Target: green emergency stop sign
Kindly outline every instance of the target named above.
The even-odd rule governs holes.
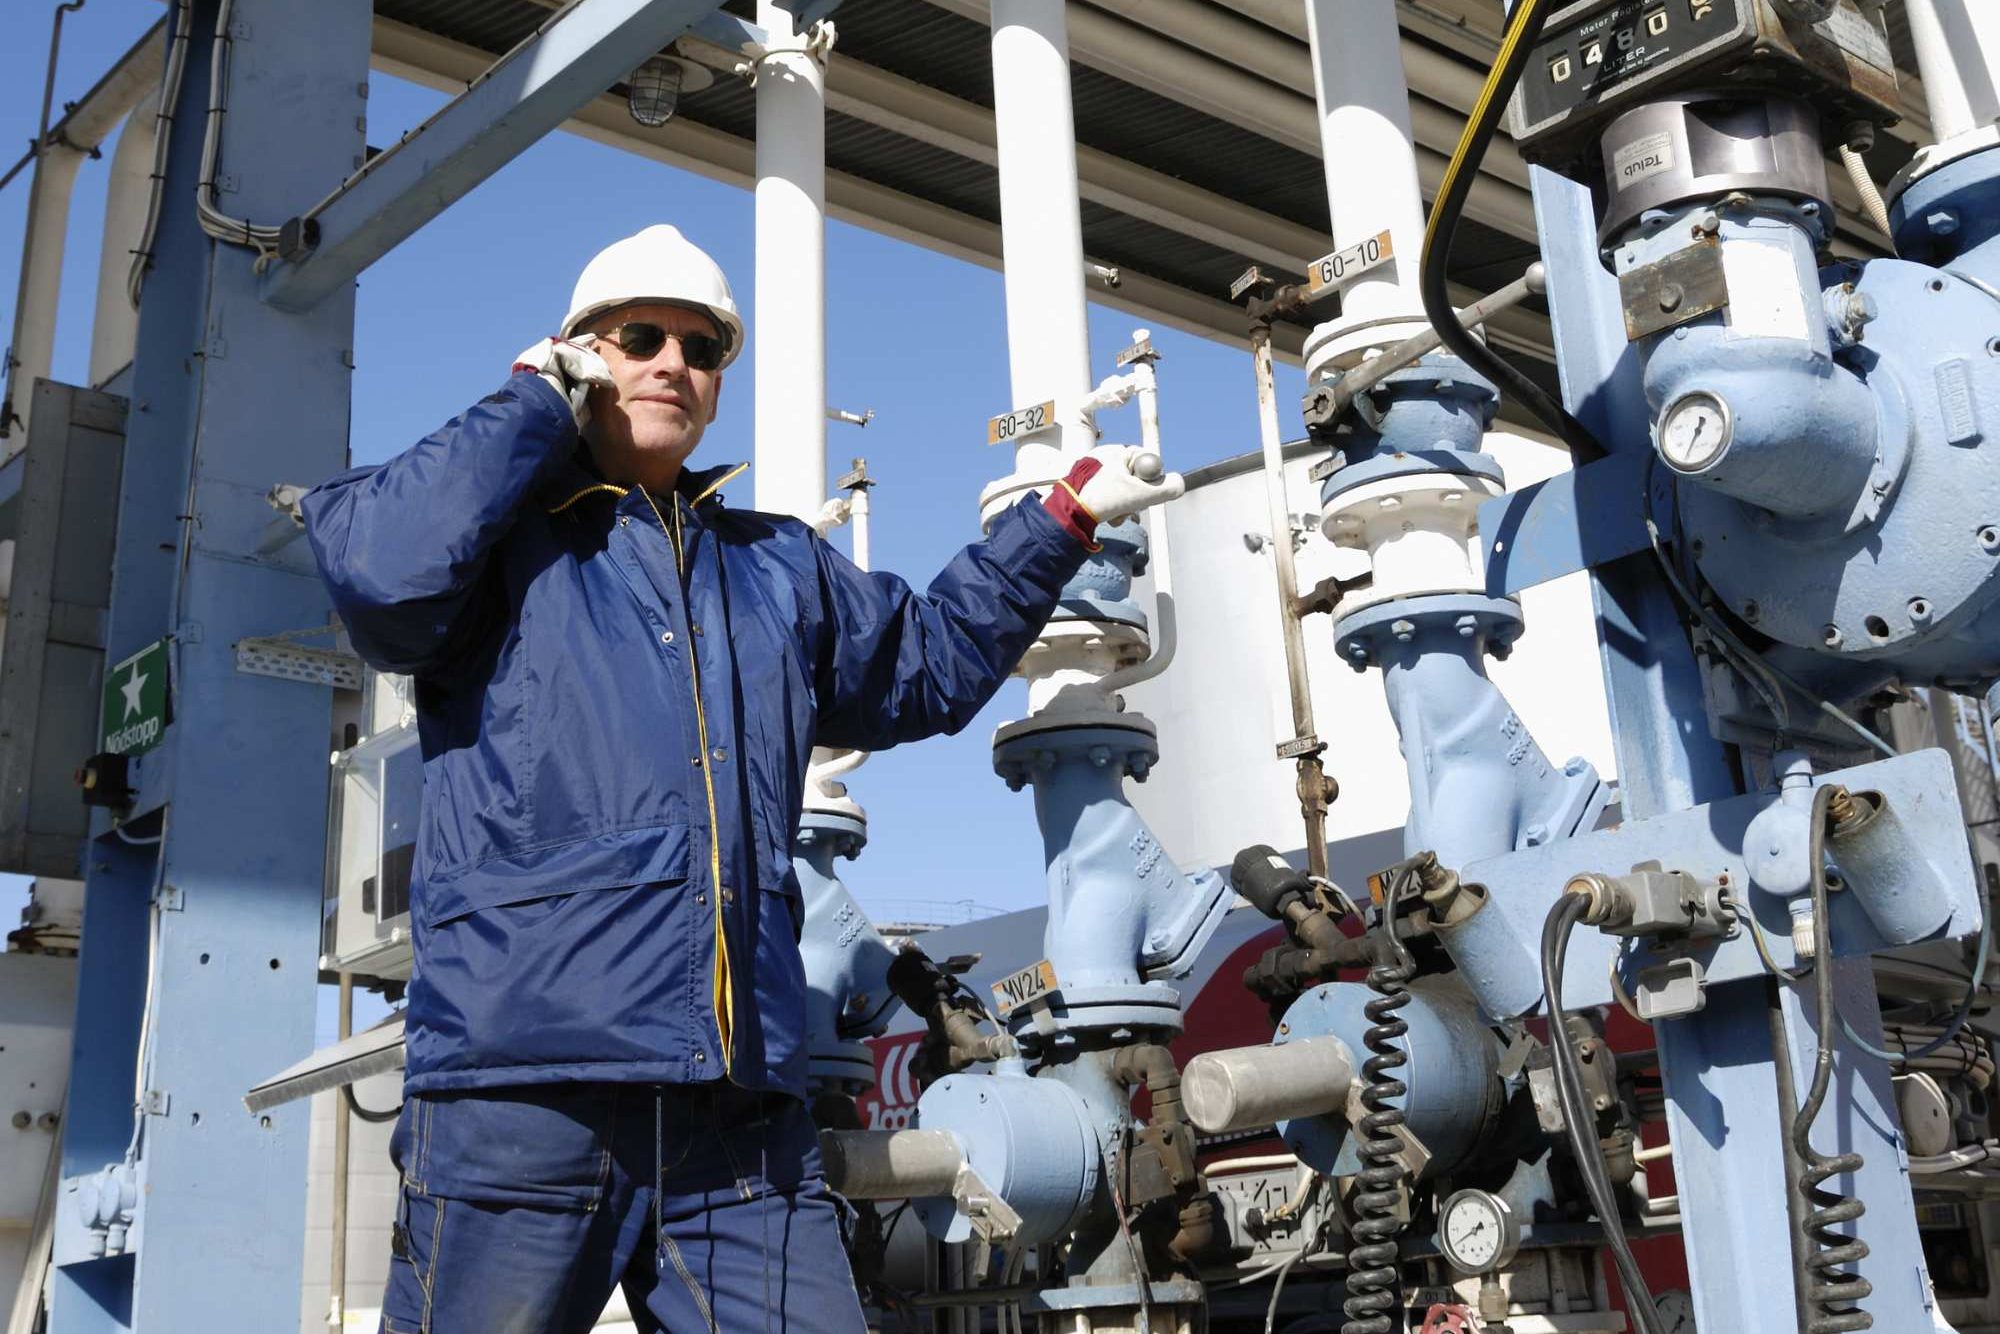
[[[102,751],[115,754],[138,754],[156,747],[162,739],[169,719],[168,661],[167,642],[160,640],[109,668],[106,672],[102,716]]]

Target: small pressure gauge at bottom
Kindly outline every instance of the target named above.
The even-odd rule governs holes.
[[[1450,1196],[1440,1208],[1437,1239],[1443,1255],[1456,1269],[1469,1274],[1487,1274],[1504,1267],[1517,1253],[1521,1239],[1520,1225],[1514,1211],[1504,1200],[1486,1191],[1466,1188]]]

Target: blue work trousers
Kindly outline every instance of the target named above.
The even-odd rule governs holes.
[[[859,1334],[865,1327],[841,1235],[836,1202],[823,1181],[815,1129],[804,1103],[784,1094],[758,1094],[728,1085],[675,1086],[572,1084],[409,1097],[391,1143],[402,1181],[382,1323],[383,1334],[579,1334],[590,1329],[620,1283],[640,1331],[700,1334]]]

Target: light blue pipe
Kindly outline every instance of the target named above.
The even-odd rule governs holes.
[[[1485,654],[1504,657],[1523,628],[1518,604],[1509,599],[1465,593],[1418,596],[1378,603],[1339,618],[1335,626],[1337,652],[1358,669],[1379,664],[1406,763],[1412,803],[1405,831],[1405,853],[1434,852],[1444,865],[1457,867],[1488,856],[1559,839],[1593,823],[1609,796],[1592,766],[1576,757],[1559,769],[1551,764],[1484,670]],[[1498,464],[1478,449],[1498,403],[1494,388],[1452,356],[1433,355],[1385,380],[1356,403],[1356,418],[1345,424],[1338,443],[1344,466],[1332,473],[1321,492],[1325,503],[1352,488],[1396,476],[1444,473],[1502,479]]]
[[[1411,807],[1405,835],[1406,855],[1432,850],[1446,866],[1459,867],[1479,858],[1569,837],[1602,809],[1606,794],[1591,765],[1578,756],[1554,767],[1485,671],[1483,634],[1463,635],[1454,618],[1412,613],[1408,641],[1391,634],[1377,650],[1389,707],[1398,729],[1410,781]]]
[[[882,1033],[897,1002],[886,980],[893,953],[835,871],[835,859],[855,857],[866,842],[865,824],[846,815],[808,811],[802,820],[794,848],[793,868],[802,893],[803,921],[800,944],[806,982],[806,1038],[810,1087],[855,1094],[874,1084],[874,1059],[864,1039]]]
[[[1122,715],[1121,724],[1048,729],[1031,720],[1002,729],[995,744],[995,768],[1015,790],[1032,783],[1047,867],[1049,906],[1044,945],[1062,994],[1052,1013],[1063,1030],[1129,1028],[1180,1029],[1179,996],[1174,988],[1152,979],[1185,976],[1233,899],[1222,877],[1206,870],[1183,874],[1127,800],[1123,783],[1128,776],[1142,780],[1159,755],[1150,724],[1137,715]]]

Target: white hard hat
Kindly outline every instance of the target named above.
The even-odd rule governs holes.
[[[714,260],[670,225],[658,224],[616,242],[599,252],[585,267],[576,284],[560,335],[567,338],[596,315],[623,305],[649,301],[703,310],[715,321],[727,345],[722,365],[726,366],[737,357],[745,341],[744,328],[724,274]]]

